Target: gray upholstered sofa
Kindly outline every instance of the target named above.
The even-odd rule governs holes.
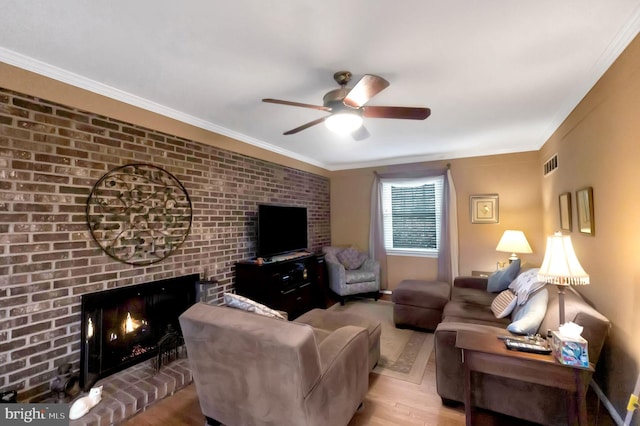
[[[310,312],[307,319],[334,329],[317,329],[308,324],[267,317],[233,308],[197,303],[180,316],[180,322],[202,411],[211,425],[220,422],[226,426],[247,425],[346,425],[364,399],[368,388],[368,377],[370,369],[370,331],[376,336],[376,327],[345,325],[329,315],[325,318],[322,312]],[[377,333],[379,357],[379,324]]]
[[[457,330],[469,330],[486,335],[486,339],[495,339],[500,335],[511,334],[505,329],[512,320],[508,317],[501,319],[496,318],[490,308],[491,303],[498,294],[486,292],[487,278],[475,277],[457,277],[454,282],[450,300],[445,306],[443,312],[443,320],[435,330],[435,346],[437,391],[445,403],[463,402],[463,373],[461,351],[455,347]],[[501,413],[546,425],[567,424],[566,411],[566,395],[561,391],[547,387],[478,373],[473,379],[473,405]],[[608,319],[599,313],[571,288],[567,288],[565,295],[565,318],[584,327],[582,335],[588,342],[589,361],[596,365],[610,326]],[[547,330],[557,330],[559,322],[558,295],[555,286],[547,286],[548,300],[546,313],[539,328],[540,334],[546,334]]]

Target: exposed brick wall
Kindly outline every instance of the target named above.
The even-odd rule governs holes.
[[[80,349],[80,297],[83,293],[205,271],[221,283],[217,288],[208,290],[212,299],[219,300],[222,293],[233,287],[235,262],[255,256],[257,203],[276,203],[308,207],[310,249],[315,250],[330,243],[329,180],[323,177],[78,110],[0,88],[0,390],[19,388],[21,400],[34,399],[48,391],[58,365],[69,362],[78,368]],[[193,222],[191,232],[185,243],[171,256],[157,263],[142,268],[117,262],[103,252],[91,237],[85,218],[85,202],[94,184],[107,172],[119,166],[131,163],[149,163],[165,169],[177,177],[188,191],[193,205]]]

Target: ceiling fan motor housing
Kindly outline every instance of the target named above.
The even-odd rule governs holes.
[[[343,103],[344,99],[350,91],[352,89],[344,87],[332,90],[325,94],[323,98],[323,105],[326,107],[331,108],[332,112],[334,113],[347,110],[351,112],[360,111],[362,109],[348,106]]]

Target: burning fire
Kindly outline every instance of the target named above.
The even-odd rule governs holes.
[[[125,333],[130,333],[136,330],[143,325],[147,325],[147,321],[143,319],[144,320],[137,320],[133,319],[129,311],[125,320],[123,323],[123,328]]]
[[[88,319],[87,332],[87,338],[89,339],[93,337],[94,333],[94,326],[91,318]]]
[[[128,311],[126,320],[124,322],[124,329],[125,333],[129,333],[132,332],[139,327],[138,321],[134,321],[132,318],[130,313]]]

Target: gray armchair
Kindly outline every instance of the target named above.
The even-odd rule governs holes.
[[[256,426],[316,426],[333,425],[346,426],[364,399],[368,388],[369,364],[369,336],[366,328],[349,325],[330,331],[316,330],[310,325],[272,318],[233,308],[196,303],[179,317],[201,409],[210,425],[223,424],[227,426],[251,425]]]
[[[372,297],[377,301],[379,296],[380,284],[380,267],[378,262],[373,259],[367,258],[359,268],[355,269],[347,269],[338,259],[341,252],[346,249],[331,246],[322,248],[325,255],[325,261],[328,269],[329,287],[335,294],[339,296],[341,305],[344,305],[345,299],[350,296],[361,296]]]

